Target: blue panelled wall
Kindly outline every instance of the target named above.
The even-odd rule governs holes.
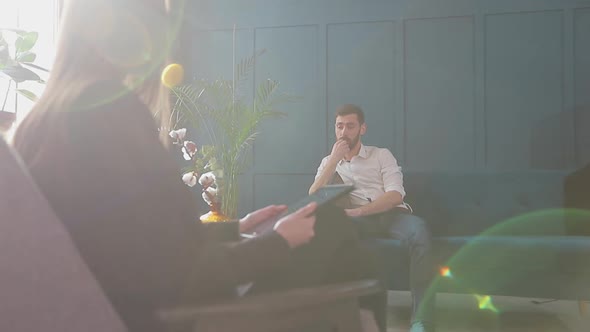
[[[258,60],[252,80],[246,83],[245,91],[252,96],[255,83],[271,78],[281,81],[281,91],[301,97],[297,102],[285,104],[280,109],[289,115],[285,118],[268,120],[261,125],[248,172],[242,176],[240,211],[244,213],[267,204],[289,202],[306,193],[321,158],[328,154],[333,142],[333,110],[342,103],[356,103],[367,113],[368,132],[364,143],[390,148],[404,169],[417,171],[474,170],[573,169],[590,162],[590,1],[552,0],[196,0],[187,2],[184,50],[190,53],[188,67],[193,78],[231,78],[232,58],[232,26],[236,25],[236,59],[263,48],[268,51]]]

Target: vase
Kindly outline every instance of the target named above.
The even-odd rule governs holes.
[[[207,231],[207,235],[214,240],[224,242],[235,242],[240,240],[239,229],[239,222],[237,219],[229,218],[221,212],[221,203],[212,203],[210,206],[211,211],[201,216],[200,219]]]
[[[200,217],[200,219],[203,223],[218,222],[230,221],[233,219],[223,214],[221,210],[221,203],[217,202],[216,203],[212,203],[208,206],[210,206],[210,210],[208,213],[204,214]]]

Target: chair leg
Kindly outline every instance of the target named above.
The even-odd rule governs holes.
[[[580,315],[585,316],[588,314],[588,309],[589,303],[590,302],[586,301],[579,300],[578,303],[578,307]]]

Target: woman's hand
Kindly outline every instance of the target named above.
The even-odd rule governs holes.
[[[291,248],[295,248],[308,242],[315,236],[314,227],[316,219],[314,214],[317,207],[317,203],[313,202],[298,210],[280,219],[273,229],[282,236],[288,243]]]
[[[287,210],[287,205],[270,205],[263,208],[252,212],[240,219],[239,228],[240,233],[246,233],[254,227],[262,222],[269,220],[278,216],[283,213]]]

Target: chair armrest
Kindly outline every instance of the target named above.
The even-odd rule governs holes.
[[[336,302],[340,300],[355,298],[380,292],[382,290],[377,280],[363,280],[354,282],[333,284],[315,287],[295,289],[263,294],[242,297],[240,298],[194,307],[184,307],[164,309],[157,312],[158,317],[163,321],[174,322],[180,322],[194,319],[202,315],[237,314],[273,313],[289,311],[293,309],[309,306],[316,306],[322,304]]]

